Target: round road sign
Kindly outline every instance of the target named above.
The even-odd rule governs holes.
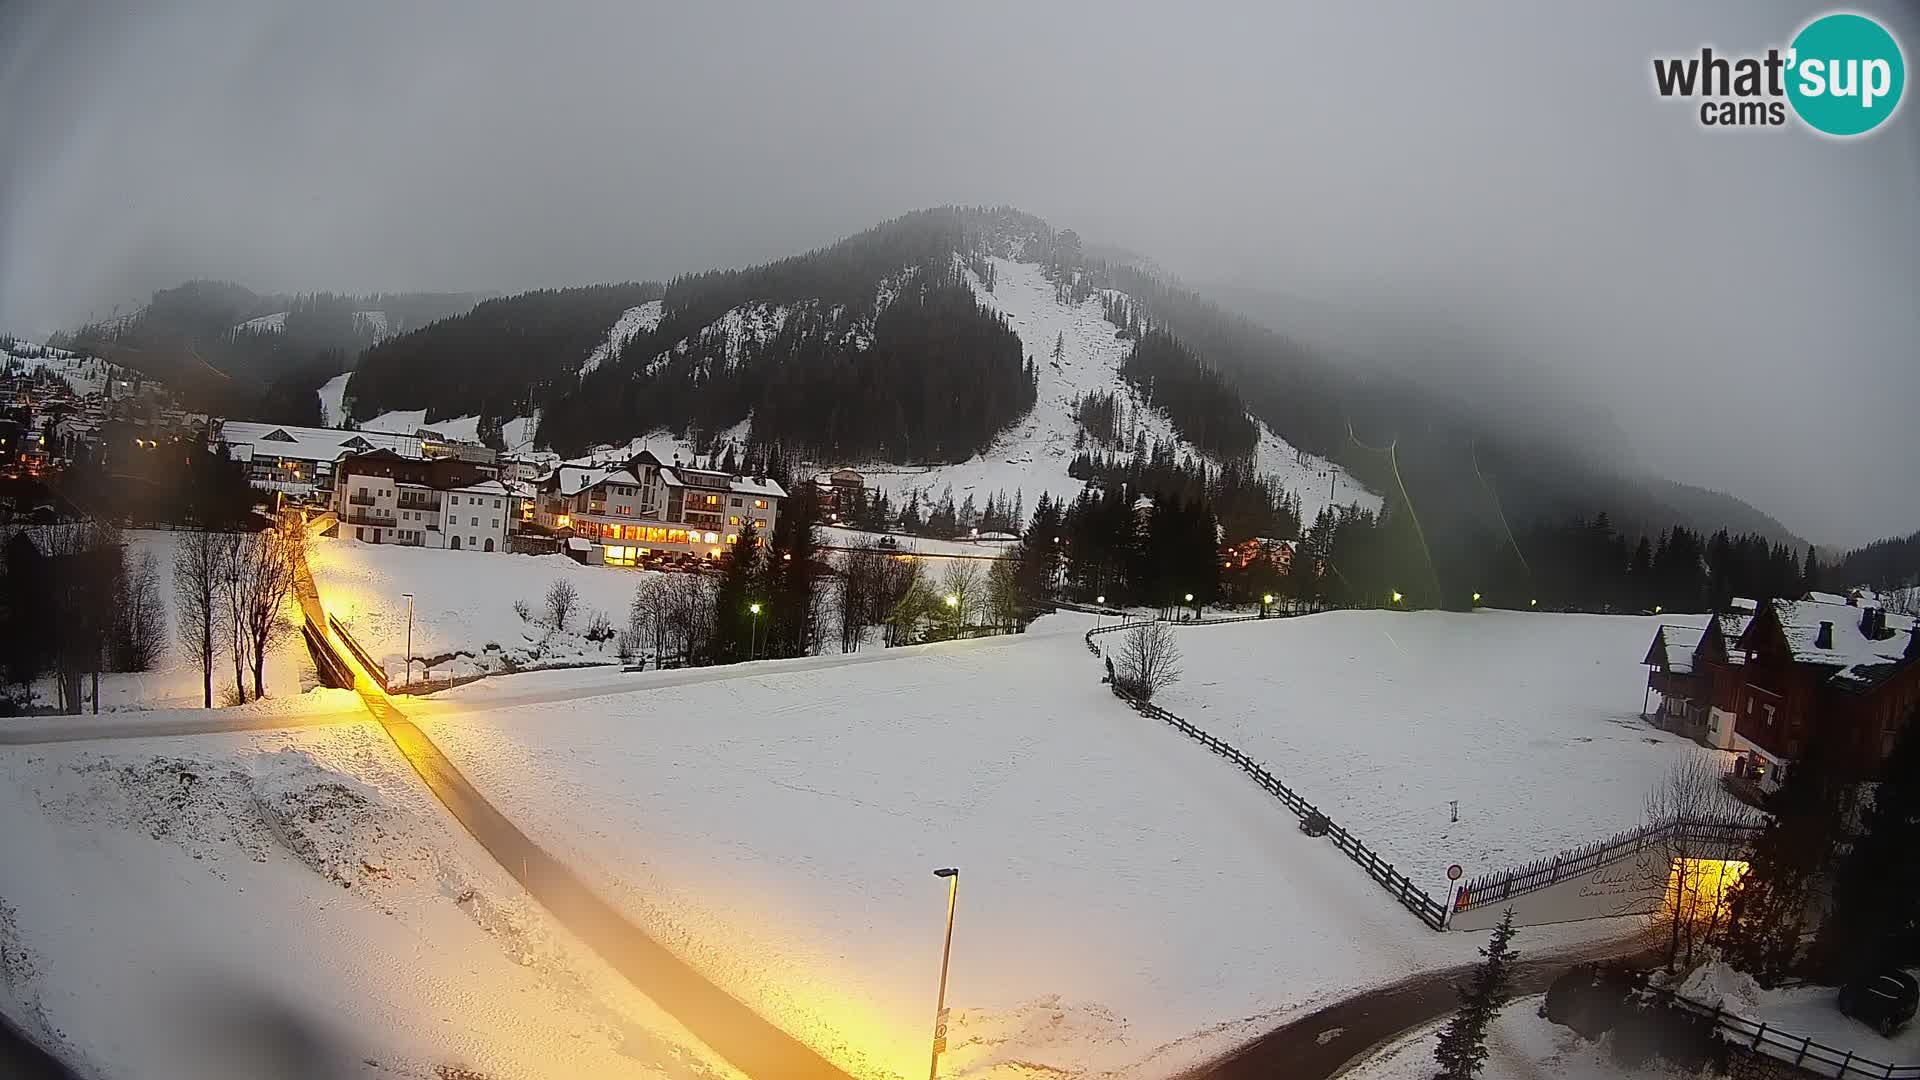
[[[1458,881],[1463,875],[1463,867],[1459,864],[1452,864],[1447,871],[1447,878],[1451,881]]]

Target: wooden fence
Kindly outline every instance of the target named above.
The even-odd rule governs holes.
[[[1456,911],[1501,904],[1513,898],[1639,855],[1648,848],[1670,844],[1687,845],[1727,853],[1745,849],[1760,830],[1760,825],[1740,822],[1680,820],[1635,828],[1598,842],[1505,870],[1471,878],[1457,894],[1454,905]]]
[[[1113,692],[1141,715],[1163,721],[1235,765],[1303,821],[1316,816],[1326,822],[1327,835],[1334,845],[1424,923],[1436,931],[1445,929],[1448,912],[1445,904],[1428,895],[1396,868],[1272,774],[1264,763],[1253,760],[1235,746],[1210,734],[1169,711],[1123,691],[1117,683],[1112,686]],[[1100,647],[1093,642],[1094,636],[1128,629],[1145,624],[1136,620],[1091,630],[1084,636],[1090,651],[1099,656]]]
[[[1718,1032],[1754,1052],[1839,1080],[1856,1077],[1878,1080],[1920,1080],[1920,1065],[1899,1065],[1885,1064],[1858,1056],[1854,1051],[1835,1048],[1806,1037],[1775,1030],[1768,1024],[1725,1012],[1722,1005],[1710,1006],[1665,989],[1653,988],[1656,994],[1685,1010],[1710,1019]]]

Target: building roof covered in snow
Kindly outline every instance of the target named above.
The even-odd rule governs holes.
[[[1668,624],[1663,624],[1658,628],[1646,658],[1643,663],[1661,668],[1674,674],[1691,674],[1694,668],[1694,653],[1704,634],[1704,629]]]
[[[385,449],[406,457],[421,457],[421,440],[418,436],[328,428],[318,428],[239,421],[223,421],[215,438],[228,448],[230,456],[243,459],[255,456],[269,456],[331,462],[346,454]]]
[[[1741,643],[1750,650],[1763,626],[1777,626],[1794,662],[1834,668],[1831,678],[1837,683],[1863,689],[1882,680],[1914,650],[1915,618],[1887,613],[1883,608],[1848,602],[1843,598],[1831,603],[1811,597],[1833,595],[1810,593],[1806,600],[1775,600],[1751,623]]]

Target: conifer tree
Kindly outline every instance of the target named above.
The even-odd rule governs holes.
[[[1814,964],[1826,979],[1842,983],[1863,976],[1884,965],[1910,966],[1920,962],[1920,856],[1920,747],[1920,707],[1911,709],[1884,765],[1861,831],[1836,875],[1832,910],[1822,926],[1813,951]]]
[[[1519,954],[1509,946],[1515,934],[1512,909],[1508,909],[1492,933],[1488,946],[1480,950],[1483,959],[1468,984],[1460,990],[1461,1003],[1452,1020],[1441,1033],[1433,1055],[1440,1068],[1434,1080],[1474,1080],[1489,1053],[1486,1044],[1490,1028],[1499,1010],[1509,999],[1511,966]]]
[[[1723,955],[1730,964],[1768,987],[1775,984],[1794,967],[1805,925],[1805,917],[1815,887],[1828,869],[1839,830],[1846,787],[1830,768],[1828,747],[1816,736],[1792,766],[1779,791],[1768,801],[1772,817],[1755,843],[1746,872],[1734,888],[1728,902],[1727,928],[1722,940]]]

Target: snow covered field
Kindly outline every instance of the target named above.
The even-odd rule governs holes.
[[[432,1079],[463,1068],[496,1080],[514,1077],[730,1078],[737,1075],[549,918],[433,801],[378,728],[366,723],[275,733],[144,740],[70,748],[0,748],[0,998],[10,1015],[103,1077],[154,1080],[316,1075]],[[333,1061],[289,1060],[294,1023],[321,1036]]]
[[[515,701],[520,681],[569,682],[559,673],[490,681],[410,709],[452,758],[514,821],[601,887],[647,929],[754,1008],[864,1078],[911,1077],[924,1068],[946,896],[933,868],[962,868],[951,992],[953,1022],[947,1075],[1167,1077],[1315,1002],[1473,955],[1478,935],[1439,935],[1423,928],[1328,844],[1302,836],[1280,806],[1209,753],[1124,709],[1104,688],[1078,634],[1092,619],[1063,612],[1024,635],[720,670],[589,676],[559,700]],[[1534,936],[1543,943],[1612,932],[1586,925]]]
[[[1468,875],[1501,869],[1643,824],[1646,793],[1672,762],[1687,755],[1713,753],[1638,719],[1647,678],[1639,663],[1659,623],[1702,622],[1705,617],[1648,618],[1484,611],[1471,613],[1363,611],[1179,630],[1184,678],[1156,702],[1267,763],[1276,775],[1439,897],[1446,896],[1445,868],[1459,861]],[[1459,822],[1450,821],[1451,800],[1459,800]]]
[[[1042,491],[1071,501],[1084,485],[1067,474],[1078,428],[1073,411],[1074,400],[1089,393],[1116,393],[1124,402],[1137,400],[1133,389],[1117,374],[1132,342],[1114,338],[1115,327],[1103,318],[1102,297],[1090,298],[1077,305],[1061,304],[1040,266],[994,257],[995,287],[990,293],[976,277],[971,284],[980,301],[1003,314],[1038,367],[1038,396],[1032,412],[998,439],[990,451],[962,464],[923,469],[871,464],[859,466],[872,484],[887,490],[899,506],[905,493],[917,489],[936,498],[950,484],[957,502],[970,491],[981,501],[994,491],[1023,492],[1026,506],[1032,507]],[[1376,507],[1380,500],[1332,463],[1310,457],[1303,461],[1285,441],[1262,424],[1256,456],[1260,470],[1279,478],[1289,491],[1300,493],[1304,520],[1309,522],[1328,500],[1331,473],[1334,503]],[[1147,441],[1180,442],[1169,420],[1151,409],[1141,408],[1138,413]],[[1052,353],[1058,341],[1064,353],[1056,363]]]
[[[332,538],[316,538],[309,546],[309,562],[328,609],[393,676],[396,686],[404,672],[408,626],[406,592],[414,593],[412,642],[416,658],[441,658],[426,675],[433,678],[456,678],[515,665],[616,662],[614,643],[592,643],[579,636],[593,611],[603,612],[617,628],[625,625],[634,590],[645,572],[628,569],[584,566],[560,555],[532,556],[367,544]],[[581,607],[569,622],[568,633],[554,634],[517,616],[513,603],[523,600],[537,616],[550,586],[561,579],[574,583]],[[414,677],[424,677],[417,664]]]

